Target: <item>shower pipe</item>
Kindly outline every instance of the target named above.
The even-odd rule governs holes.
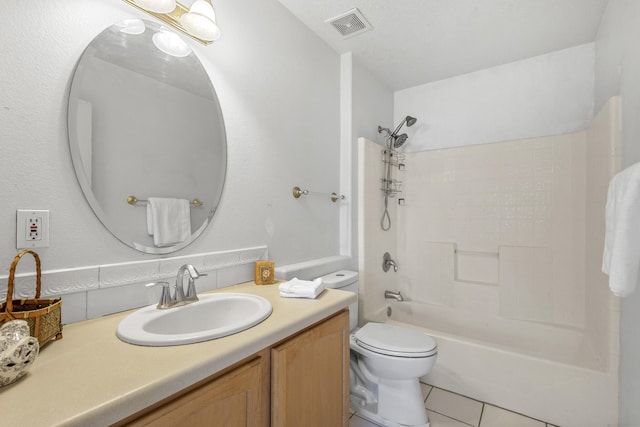
[[[391,151],[395,148],[399,148],[407,141],[408,137],[406,133],[399,135],[398,134],[403,125],[407,125],[409,127],[413,126],[417,121],[416,117],[406,116],[400,124],[399,124],[392,133],[389,128],[384,128],[378,125],[378,133],[386,132],[385,143],[387,150],[385,151],[386,165],[384,181],[384,209],[380,224],[383,231],[388,231],[391,227],[391,219],[388,210],[388,200],[390,191],[388,187],[391,179]]]

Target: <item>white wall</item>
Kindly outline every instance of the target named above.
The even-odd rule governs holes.
[[[228,174],[220,208],[209,227],[195,243],[182,251],[181,255],[267,245],[270,256],[278,264],[338,254],[338,209],[331,203],[315,198],[293,199],[291,189],[295,185],[315,191],[335,191],[339,184],[339,56],[305,27],[275,0],[224,0],[216,3],[217,16],[223,32],[221,40],[208,47],[189,41],[210,76],[217,91],[225,119],[228,141]],[[68,92],[73,71],[79,56],[94,36],[110,25],[129,17],[152,18],[119,1],[60,0],[55,2],[6,0],[0,4],[0,36],[4,57],[0,64],[0,139],[2,143],[0,160],[0,276],[6,274],[15,252],[15,210],[21,208],[51,210],[50,248],[39,250],[45,269],[60,269],[151,258],[123,245],[105,230],[85,201],[76,181],[67,144],[66,115]]]
[[[358,205],[357,201],[358,195],[358,138],[363,137],[381,144],[385,143],[377,130],[378,125],[389,128],[393,119],[393,91],[374,76],[355,59],[351,58],[352,66],[352,133],[349,147],[352,154],[352,161],[349,169],[351,174],[353,195],[351,199],[352,214],[350,218],[352,222],[352,246],[353,268],[358,269],[357,261],[359,256],[358,235]]]
[[[596,41],[596,105],[602,105],[610,96],[621,94],[622,106],[622,142],[621,165],[625,167],[640,161],[640,89],[640,52],[637,46],[640,39],[640,3],[635,0],[610,0],[601,24]],[[640,395],[640,331],[640,291],[621,300],[620,351],[620,427],[628,427],[640,425],[640,407],[637,403]]]
[[[587,127],[593,116],[593,72],[594,50],[593,43],[580,46],[455,77],[395,92],[395,123],[399,123],[407,114],[419,119],[415,126],[402,130],[410,136],[404,150],[410,152],[560,134],[582,130]]]

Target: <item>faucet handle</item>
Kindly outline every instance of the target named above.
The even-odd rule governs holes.
[[[196,271],[196,273],[195,277],[189,277],[188,286],[185,298],[188,301],[197,301],[199,300],[197,294],[197,292],[195,286],[195,280],[201,277],[209,275],[207,274],[201,274]]]
[[[171,298],[169,287],[169,283],[165,281],[161,281],[159,282],[155,282],[149,283],[144,286],[149,287],[147,288],[158,286],[162,286],[162,291],[160,299],[157,305],[157,309],[165,309],[170,307],[173,305],[173,301]]]
[[[383,256],[383,262],[382,267],[384,272],[388,272],[391,267],[393,267],[394,272],[398,272],[398,267],[396,263],[391,257],[391,255],[387,252],[385,252]]]

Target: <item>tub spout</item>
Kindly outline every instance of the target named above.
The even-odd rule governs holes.
[[[386,290],[384,294],[384,297],[387,299],[394,299],[400,302],[404,301],[404,299],[400,292],[395,292],[387,290]]]

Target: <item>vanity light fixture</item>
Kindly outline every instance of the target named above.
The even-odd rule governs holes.
[[[122,0],[125,2],[147,13],[205,45],[209,44],[219,39],[221,32],[216,22],[215,12],[212,5],[211,0],[196,0],[189,8],[174,0]]]

